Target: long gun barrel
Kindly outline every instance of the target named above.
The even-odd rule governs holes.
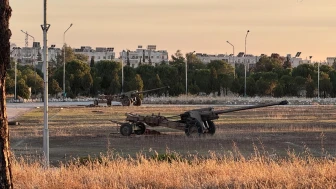
[[[169,88],[169,86],[166,86],[164,87],[153,89],[142,91],[138,91],[132,94],[140,94],[149,92],[156,91],[162,89]]]
[[[233,112],[238,111],[252,109],[265,107],[279,105],[287,105],[288,103],[288,102],[286,99],[285,101],[277,102],[273,103],[263,104],[253,106],[241,107],[232,109],[224,110],[219,110],[213,112],[216,114],[220,114]]]
[[[283,101],[274,103],[262,104],[253,106],[241,107],[232,109],[222,110],[218,110],[214,111],[213,108],[206,108],[189,111],[190,112],[198,112],[200,116],[203,121],[210,120],[214,120],[219,118],[219,114],[221,114],[233,112],[245,110],[252,109],[261,108],[271,106],[280,105],[284,105],[288,104],[288,101]],[[185,117],[186,114],[181,114],[181,117]]]

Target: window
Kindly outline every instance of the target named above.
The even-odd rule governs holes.
[[[103,59],[106,59],[106,56],[103,56]]]

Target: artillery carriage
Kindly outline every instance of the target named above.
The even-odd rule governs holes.
[[[164,86],[166,87],[157,88],[149,90],[141,91],[136,90],[114,95],[100,95],[94,102],[95,106],[99,104],[99,100],[103,100],[106,101],[107,105],[110,106],[112,105],[112,101],[116,101],[121,103],[123,107],[124,106],[129,106],[132,104],[135,106],[139,106],[142,104],[142,100],[140,96],[142,94],[150,92],[157,91],[162,89],[169,88],[169,86]]]
[[[252,106],[234,108],[234,109],[219,110],[215,110],[211,107],[204,108],[198,109],[194,109],[175,116],[169,117],[165,117],[160,115],[141,115],[129,113],[126,113],[126,122],[122,123],[111,120],[120,125],[120,133],[124,136],[129,136],[134,133],[135,134],[140,135],[144,134],[146,130],[146,126],[156,127],[161,126],[184,131],[187,136],[200,136],[201,134],[205,134],[214,135],[216,131],[216,127],[213,121],[214,120],[218,119],[220,114],[228,113],[233,112],[251,109],[260,108],[278,105],[285,105],[289,102],[285,100],[280,102],[263,104]],[[170,120],[175,118],[180,118],[177,120]]]

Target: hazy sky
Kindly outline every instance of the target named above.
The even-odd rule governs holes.
[[[232,47],[226,41],[230,41],[235,47],[235,53],[244,52],[246,31],[250,30],[247,39],[247,54],[259,55],[263,53],[269,55],[274,52],[284,55],[289,54],[295,55],[296,51],[302,51],[301,58],[313,56],[313,60],[325,60],[327,56],[336,56],[336,0],[49,0],[47,6],[47,21],[51,26],[48,32],[48,45],[55,44],[57,48],[62,46],[64,31],[73,23],[72,27],[66,32],[66,43],[75,48],[82,46],[101,47],[114,47],[117,53],[124,49],[135,50],[139,44],[145,46],[153,44],[157,45],[157,49],[168,50],[169,54],[173,54],[177,49],[181,49],[183,53],[193,51],[211,54],[232,53]],[[10,25],[13,34],[11,41],[19,46],[25,46],[25,36],[20,30],[26,31],[42,44],[43,33],[40,25],[43,23],[43,0],[10,0],[10,4],[13,10]],[[33,39],[29,38],[29,46]]]

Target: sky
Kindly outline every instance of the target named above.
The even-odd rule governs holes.
[[[62,47],[64,35],[67,44],[74,48],[80,48],[80,46],[103,47],[114,47],[117,54],[124,49],[135,50],[138,45],[156,45],[158,50],[167,50],[170,55],[180,49],[184,54],[190,52],[213,54],[229,54],[233,53],[233,48],[227,41],[234,45],[235,54],[245,51],[245,38],[246,40],[246,53],[255,55],[277,53],[284,56],[301,52],[301,58],[305,59],[311,56],[313,61],[324,61],[328,57],[336,57],[336,0],[48,0],[47,5],[47,23],[51,25],[48,34],[48,46],[54,44],[58,47]],[[43,21],[43,0],[9,0],[12,8],[12,16],[10,20],[10,28],[12,32],[11,42],[19,46],[25,46],[25,34],[20,31],[26,31],[43,45],[43,32],[41,28]],[[63,35],[72,22],[73,26]],[[29,38],[29,46],[32,46],[32,38]],[[250,31],[246,38],[247,30]]]

